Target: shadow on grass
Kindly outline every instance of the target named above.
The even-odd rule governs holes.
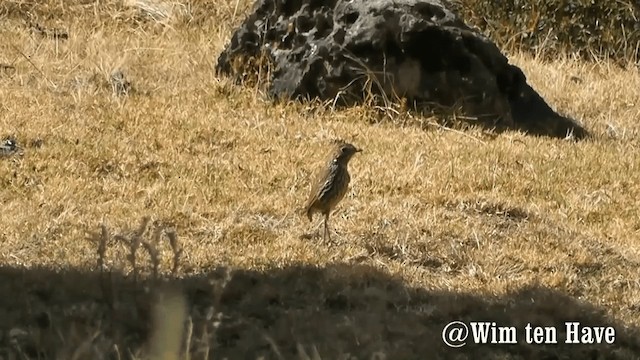
[[[471,294],[411,288],[375,268],[359,265],[337,264],[322,268],[298,266],[262,272],[239,270],[232,272],[217,268],[203,275],[157,281],[135,281],[116,273],[104,276],[97,272],[66,270],[0,268],[0,356],[5,359],[18,358],[49,359],[73,358],[114,359],[138,358],[153,328],[152,306],[158,298],[154,289],[179,288],[184,295],[191,320],[185,326],[192,359],[292,359],[313,358],[314,346],[321,359],[432,359],[445,358],[468,359],[584,359],[635,358],[640,351],[640,341],[636,329],[625,328],[621,323],[604,315],[602,310],[554,290],[537,287],[522,288],[504,297],[489,299]],[[456,349],[448,348],[442,341],[441,332],[445,324],[454,321],[494,321],[499,325],[517,327],[518,344],[509,345],[469,345]],[[565,321],[579,321],[582,325],[613,326],[616,331],[615,343],[611,345],[585,345],[565,344]],[[535,326],[556,326],[558,345],[528,345],[524,337],[524,329],[528,322]],[[302,348],[311,357],[299,356]]]

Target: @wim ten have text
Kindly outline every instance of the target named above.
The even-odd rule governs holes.
[[[493,322],[471,322],[467,324],[459,321],[454,321],[445,326],[442,334],[443,340],[448,346],[459,347],[468,343],[483,344],[512,344],[523,342],[530,344],[553,344],[561,342],[569,344],[611,344],[615,343],[616,332],[614,328],[609,326],[585,326],[577,322],[565,322],[564,327],[560,328],[552,326],[535,326],[528,323],[522,330],[514,326],[500,326]]]

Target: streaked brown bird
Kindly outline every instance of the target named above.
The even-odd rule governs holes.
[[[327,162],[320,170],[315,180],[312,184],[310,195],[305,207],[305,212],[311,223],[314,213],[318,212],[324,215],[324,233],[323,240],[330,239],[328,227],[328,220],[331,213],[337,204],[343,199],[347,192],[350,181],[350,175],[348,171],[348,164],[354,154],[362,151],[351,144],[341,141],[337,141],[333,147],[328,157]]]

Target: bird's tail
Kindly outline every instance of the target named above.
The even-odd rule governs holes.
[[[311,206],[309,205],[305,205],[304,208],[301,209],[300,214],[302,215],[306,215],[310,223],[312,220],[313,214],[313,210]]]

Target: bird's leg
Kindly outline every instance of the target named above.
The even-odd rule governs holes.
[[[326,238],[328,238],[330,242],[330,235],[328,227],[328,222],[329,214],[325,214],[324,225],[324,236],[323,238],[326,242]]]

